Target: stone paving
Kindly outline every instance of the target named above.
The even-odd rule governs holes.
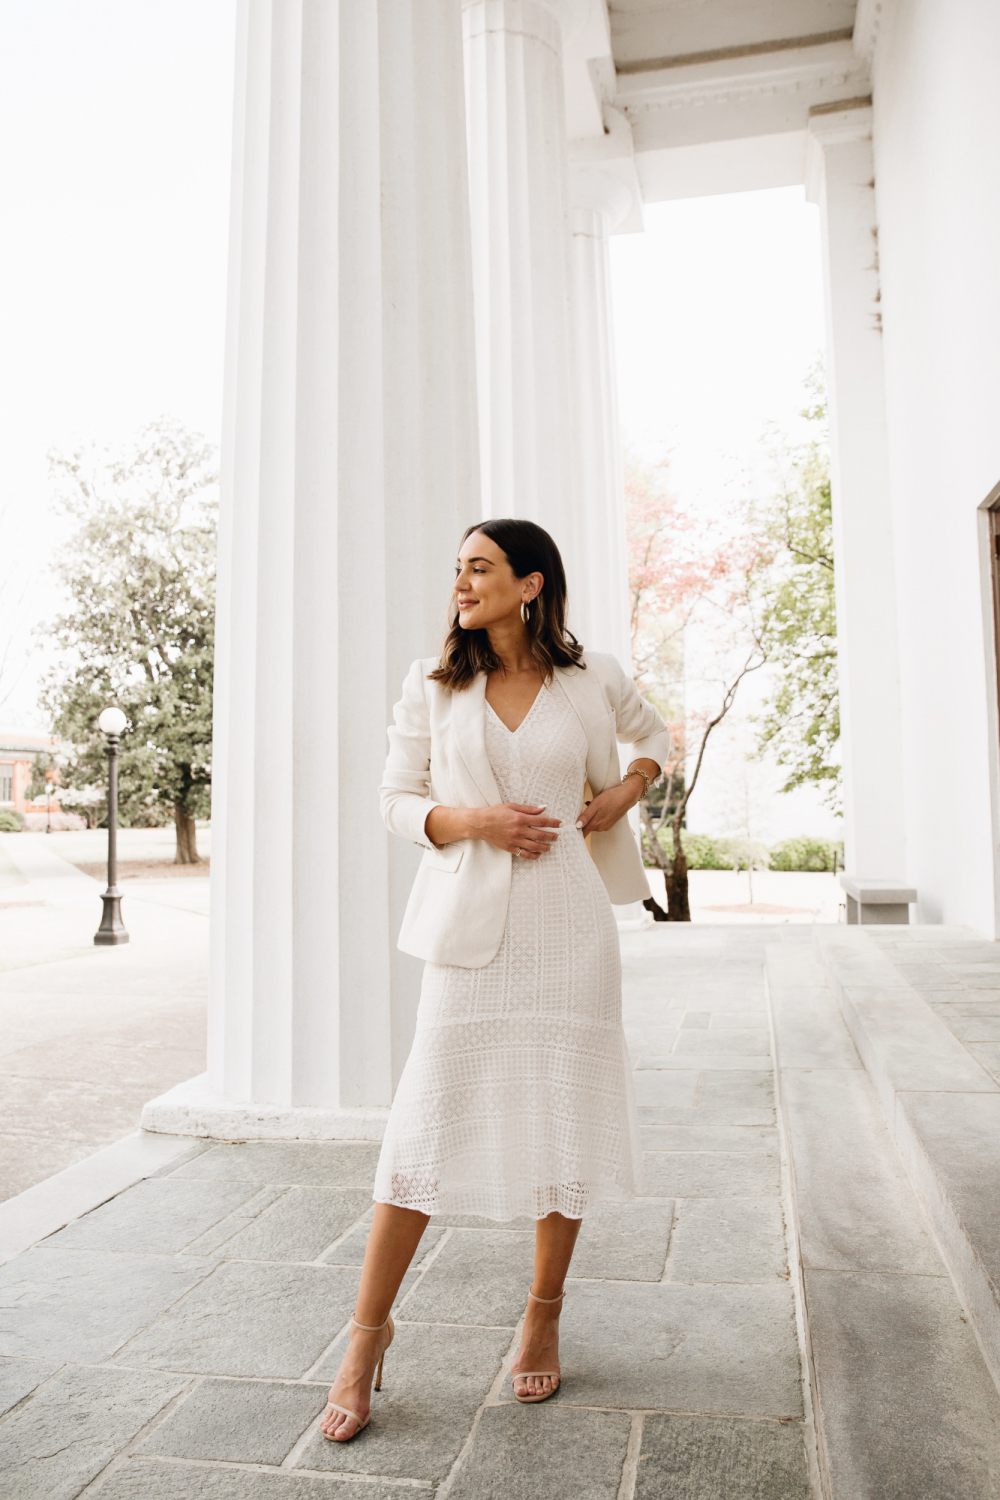
[[[993,1078],[1000,1084],[1000,946],[963,929],[886,927],[865,929],[867,933],[918,994],[924,999]]]
[[[571,1271],[563,1323],[563,1385],[553,1401],[527,1408],[513,1402],[508,1373],[532,1271],[530,1223],[434,1218],[397,1302],[397,1332],[369,1428],[348,1446],[326,1443],[316,1426],[343,1344],[363,1255],[377,1147],[360,1143],[199,1142],[160,1175],[139,1183],[0,1268],[0,1497],[64,1500],[86,1493],[121,1500],[387,1500],[408,1489],[461,1500],[540,1496],[589,1500],[805,1500],[811,1493],[793,1278],[789,1271],[763,962],[765,943],[809,944],[809,928],[661,927],[623,935],[627,1019],[646,1154],[646,1194],[623,1211],[596,1214],[585,1222]]]
[[[94,947],[93,936],[101,916],[100,882],[78,871],[55,851],[79,840],[89,854],[99,849],[101,835],[55,834],[0,834],[0,1200],[5,1200],[137,1129],[143,1103],[204,1069],[208,942],[208,879],[128,882],[123,907],[131,942],[118,948]]]

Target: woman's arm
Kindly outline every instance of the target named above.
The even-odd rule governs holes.
[[[543,817],[544,808],[513,804],[501,804],[486,808],[452,808],[437,803],[428,814],[424,826],[429,839],[437,846],[471,838],[481,839],[509,853],[521,852],[521,857],[535,859],[548,850],[559,835],[560,820]]]
[[[633,807],[641,800],[644,793],[644,783],[641,776],[626,774],[626,779],[619,785],[604,790],[582,811],[577,826],[582,829],[585,836],[594,832],[608,831]],[[656,762],[646,758],[640,758],[630,762],[629,771],[642,770],[651,781],[660,775],[661,768]]]
[[[389,728],[389,753],[380,789],[381,814],[389,830],[430,849],[468,838],[479,838],[512,854],[522,849],[524,858],[538,859],[558,836],[559,820],[543,817],[544,808],[510,804],[474,809],[452,808],[435,802],[430,794],[430,719],[425,688],[425,662],[414,662],[404,682],[402,696],[393,711],[394,722]]]
[[[638,764],[640,758],[656,765],[655,775],[659,775],[670,756],[671,737],[669,728],[655,708],[641,697],[633,679],[626,674],[619,663],[615,660],[617,682],[616,731],[619,741],[632,746],[636,759],[631,764]]]
[[[437,805],[430,795],[430,716],[424,688],[425,664],[418,660],[411,667],[404,682],[400,701],[393,707],[393,724],[388,728],[389,752],[380,787],[380,804],[383,819],[389,831],[428,848],[435,847],[424,828],[430,809]]]

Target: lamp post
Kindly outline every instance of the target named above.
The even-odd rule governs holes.
[[[109,765],[108,801],[108,888],[102,897],[103,914],[99,929],[93,937],[96,945],[117,945],[129,942],[129,935],[122,921],[120,909],[121,895],[117,888],[117,852],[116,848],[117,826],[117,769],[119,738],[127,723],[126,715],[118,707],[109,707],[102,712],[97,725],[108,738],[107,752]]]

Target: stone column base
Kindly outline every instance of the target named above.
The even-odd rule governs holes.
[[[227,1140],[382,1140],[389,1113],[388,1108],[345,1108],[299,1107],[232,1100],[212,1087],[206,1073],[176,1086],[144,1106],[141,1119],[142,1130],[166,1134],[205,1137]]]

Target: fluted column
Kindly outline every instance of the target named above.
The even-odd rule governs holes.
[[[571,300],[574,340],[574,384],[578,416],[577,454],[579,539],[587,587],[576,605],[584,641],[591,649],[614,653],[631,676],[632,669],[628,614],[627,569],[622,448],[618,420],[608,237],[632,207],[632,195],[622,179],[599,167],[572,166],[570,174],[571,233]]]
[[[395,951],[395,938],[417,851],[388,838],[379,818],[377,797],[389,712],[411,659],[439,645],[458,534],[479,513],[472,302],[459,0],[388,0],[365,6],[322,0],[241,0],[239,19],[217,648],[209,1074],[147,1106],[146,1127],[217,1134],[378,1136],[411,1038],[421,965]]]
[[[566,560],[574,621],[583,577],[582,545],[578,526],[576,425],[572,363],[567,149],[563,83],[563,32],[584,5],[568,0],[463,0],[483,510],[487,515],[532,519],[553,532]]]
[[[900,676],[882,342],[879,320],[879,280],[870,107],[818,115],[810,120],[808,193],[821,209],[827,317],[827,369],[831,427],[831,460],[846,861],[848,870],[863,876],[906,879],[906,859]]]

